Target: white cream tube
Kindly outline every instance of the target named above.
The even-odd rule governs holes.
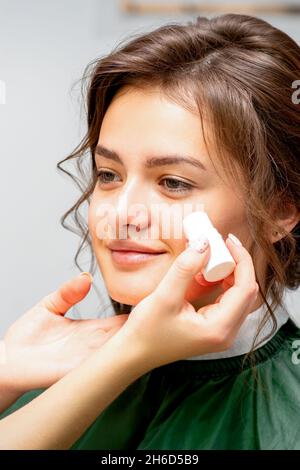
[[[205,235],[209,241],[210,247],[210,257],[207,264],[201,272],[206,280],[211,282],[215,282],[223,279],[233,272],[236,264],[221,235],[213,225],[208,216],[204,211],[197,211],[189,214],[183,219],[183,227],[186,238],[192,243],[197,241],[201,235]]]

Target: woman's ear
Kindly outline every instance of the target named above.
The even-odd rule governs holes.
[[[275,223],[280,227],[279,231],[273,231],[270,236],[272,244],[273,243],[283,238],[285,232],[291,232],[295,226],[299,223],[300,219],[300,210],[292,203],[284,203],[286,204],[281,203],[281,204],[277,206],[276,210],[273,210],[273,214]]]

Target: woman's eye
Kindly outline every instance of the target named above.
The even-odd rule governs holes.
[[[185,192],[189,191],[193,189],[193,187],[192,185],[177,179],[173,178],[165,178],[161,181],[167,181],[171,182],[171,187],[166,187],[166,189],[172,192]]]
[[[116,176],[115,173],[111,172],[107,170],[101,170],[97,172],[97,174],[98,180],[100,184],[107,184],[113,182],[115,181],[109,177],[113,176],[112,177]],[[108,179],[107,177],[108,174]],[[105,176],[106,174],[106,178]]]
[[[193,185],[175,178],[165,178],[161,180],[160,185],[164,187],[168,191],[174,193],[181,193],[193,190]],[[100,185],[106,185],[120,181],[119,177],[114,172],[107,170],[99,170],[97,173],[98,180]]]

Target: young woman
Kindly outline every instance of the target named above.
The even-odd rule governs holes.
[[[73,213],[83,232],[83,243],[89,241],[117,313],[131,313],[158,288],[163,304],[175,308],[177,287],[162,290],[160,282],[176,258],[184,250],[186,240],[163,232],[165,217],[175,204],[182,208],[186,203],[195,210],[200,202],[224,240],[229,232],[236,234],[252,257],[259,293],[233,344],[227,350],[195,356],[192,351],[182,360],[158,367],[140,377],[113,401],[74,444],[71,449],[300,449],[299,418],[300,403],[299,392],[300,366],[295,358],[294,349],[300,337],[299,328],[289,319],[283,303],[285,289],[299,287],[300,174],[299,170],[300,115],[294,88],[295,81],[300,78],[300,48],[289,36],[262,20],[249,16],[229,14],[210,19],[200,17],[187,24],[168,24],[142,36],[135,37],[92,64],[87,96],[88,132],[80,146],[66,160],[76,160],[81,171],[87,152],[91,162],[89,178],[82,195],[62,220]],[[206,313],[206,307],[219,301],[223,285],[206,283],[201,274],[194,277],[185,290],[186,309]],[[108,219],[113,211],[121,232],[136,228],[135,241],[148,254],[134,255],[132,240],[115,240],[98,236],[104,206],[109,208]],[[22,396],[8,412],[14,411],[42,392],[36,390]],[[83,227],[79,212],[80,206],[86,200],[89,204],[88,227]],[[130,214],[126,209],[141,203],[143,209]],[[153,228],[157,236],[151,239],[142,236]],[[153,213],[158,206],[160,217]]]

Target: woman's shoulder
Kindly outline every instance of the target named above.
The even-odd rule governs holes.
[[[230,449],[252,450],[257,449],[300,449],[299,415],[300,405],[300,328],[289,319],[266,344],[257,349],[251,359],[243,362],[245,355],[235,357],[202,361],[181,361],[164,367],[165,385],[165,396],[138,448],[143,450],[156,449],[200,450],[213,449],[223,450]]]

